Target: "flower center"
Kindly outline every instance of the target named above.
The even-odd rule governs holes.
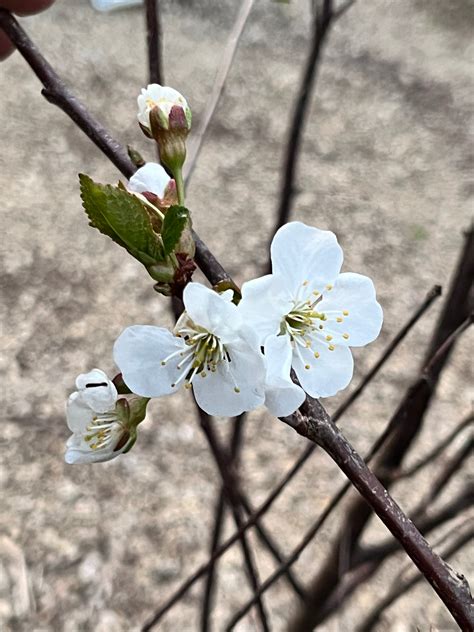
[[[321,299],[321,295],[317,292],[313,292],[314,300],[309,299],[302,301],[295,300],[294,307],[284,318],[281,325],[281,333],[289,335],[291,339],[298,342],[300,338],[304,338],[304,336],[323,329],[322,322],[327,320],[326,314],[316,311],[315,306]]]
[[[176,367],[181,372],[172,387],[178,386],[184,379],[185,383],[185,388],[191,388],[192,383],[196,376],[206,377],[208,372],[214,373],[220,363],[224,362],[226,370],[229,371],[229,367],[231,360],[225,346],[217,336],[204,329],[193,324],[192,327],[188,320],[187,325],[177,330],[176,336],[183,339],[185,343],[185,347],[171,354],[160,362],[163,366],[168,363],[171,359],[179,357],[179,362]],[[240,392],[240,389],[235,385],[235,392]]]
[[[88,443],[90,448],[95,451],[104,448],[110,447],[112,442],[117,441],[117,434],[118,426],[120,429],[120,437],[117,444],[114,449],[118,449],[124,445],[124,440],[128,439],[129,433],[117,417],[114,411],[110,411],[105,413],[96,413],[91,421],[86,428],[87,433],[83,439]]]

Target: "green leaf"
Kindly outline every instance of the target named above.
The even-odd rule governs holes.
[[[164,218],[162,230],[162,239],[165,252],[165,255],[172,253],[179,241],[183,231],[189,219],[189,211],[183,206],[174,205],[167,210]]]
[[[79,178],[83,205],[91,225],[120,245],[146,266],[165,260],[165,254],[158,236],[153,229],[151,212],[137,197],[120,187],[96,183],[86,175],[80,173]]]

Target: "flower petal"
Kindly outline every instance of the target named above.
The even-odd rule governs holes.
[[[363,346],[375,340],[379,334],[383,320],[383,311],[376,299],[375,288],[370,278],[356,273],[343,273],[337,279],[332,290],[324,293],[323,299],[318,305],[318,310],[326,314],[328,319],[324,324],[324,330],[334,337],[334,344],[339,344],[353,346]]]
[[[200,374],[195,377],[192,383],[196,400],[199,406],[208,414],[222,416],[234,416],[253,409],[264,402],[265,363],[262,354],[257,350],[251,348],[245,341],[242,340],[226,347],[232,362],[220,362],[217,366],[215,372],[206,372],[205,377]]]
[[[191,282],[185,288],[183,294],[183,300],[187,313],[194,323],[219,337],[224,344],[237,338],[242,322],[237,306],[227,300],[227,296],[222,296],[209,288],[199,283]]]
[[[273,335],[268,337],[265,343],[265,355],[267,370],[266,374],[265,405],[273,415],[280,417],[289,415],[299,408],[305,400],[305,394],[303,390],[291,380],[290,374],[292,357],[292,349],[290,340],[288,335]]]
[[[127,188],[130,191],[138,193],[151,192],[158,196],[159,198],[163,198],[165,194],[165,190],[171,180],[163,167],[157,163],[149,162],[137,170],[134,175],[130,178]]]
[[[93,419],[94,413],[90,406],[86,403],[84,401],[81,393],[76,391],[69,396],[66,408],[67,425],[72,432],[81,433],[85,431],[87,426]]]
[[[116,451],[113,450],[113,446],[118,442],[114,440],[113,444],[99,449],[93,450],[80,434],[73,434],[68,440],[66,444],[65,462],[69,464],[84,464],[108,461],[118,456],[122,453],[126,446]]]
[[[94,369],[87,373],[79,375],[76,380],[76,386],[81,395],[82,400],[86,404],[93,410],[100,413],[106,412],[114,408],[118,396],[116,388],[113,383],[104,372],[99,369]]]
[[[349,384],[353,374],[353,358],[350,348],[338,345],[332,350],[318,340],[312,340],[312,348],[304,347],[298,347],[293,350],[293,359],[292,363],[302,388],[311,396],[316,398],[332,396]]]
[[[321,291],[326,284],[333,282],[339,273],[343,259],[343,253],[334,233],[307,226],[300,222],[290,222],[278,230],[273,239],[271,247],[272,270],[275,275],[284,278],[293,289],[298,289],[305,283],[308,287],[309,292],[316,290]]]
[[[175,336],[167,329],[150,326],[132,326],[124,330],[115,343],[113,353],[115,362],[120,369],[126,384],[133,393],[146,397],[158,397],[172,393],[177,390],[177,386],[173,386],[183,372],[184,365],[178,368],[179,363],[184,359],[179,353],[186,353],[187,348],[183,340]],[[166,360],[171,354],[176,354],[173,358]]]
[[[242,287],[242,298],[237,308],[242,316],[243,321],[249,323],[257,333],[261,344],[263,344],[267,335],[278,334],[282,320],[289,312],[293,305],[292,297],[285,283],[280,279],[270,274],[244,283]]]

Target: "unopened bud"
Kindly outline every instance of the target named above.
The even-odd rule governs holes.
[[[191,111],[185,98],[177,91],[172,88],[151,83],[147,88],[142,90],[138,98],[138,120],[141,128],[147,136],[156,140],[158,147],[161,161],[173,174],[182,167],[186,156],[186,139],[191,127]]]

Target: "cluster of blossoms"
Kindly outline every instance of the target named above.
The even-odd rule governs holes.
[[[184,311],[172,331],[160,327],[135,325],[124,330],[114,344],[114,359],[132,399],[119,398],[114,384],[98,369],[77,379],[78,392],[71,395],[68,406],[68,423],[73,435],[68,443],[67,462],[78,462],[107,460],[129,449],[135,440],[137,424],[143,419],[148,399],[172,394],[182,386],[192,390],[198,405],[210,415],[234,416],[264,404],[275,416],[287,416],[300,407],[307,394],[315,398],[332,396],[349,384],[353,373],[353,358],[350,348],[366,345],[378,336],[383,318],[372,281],[367,277],[353,273],[340,273],[344,254],[334,234],[292,221],[277,231],[271,246],[272,274],[243,283],[241,299],[231,289],[220,293],[195,282],[187,283],[183,293]],[[175,184],[160,165],[149,163],[137,171],[128,184],[128,190],[164,208],[175,195]],[[160,96],[154,86],[139,97],[139,124],[148,130],[161,124],[159,134],[163,134],[163,117],[155,112]],[[175,107],[188,108],[181,100],[176,106],[166,104],[165,111],[183,123],[190,119],[184,114],[177,116]],[[133,415],[133,399],[144,404],[136,404]],[[292,378],[292,369],[296,375],[298,384]],[[163,98],[176,95],[165,93]]]

